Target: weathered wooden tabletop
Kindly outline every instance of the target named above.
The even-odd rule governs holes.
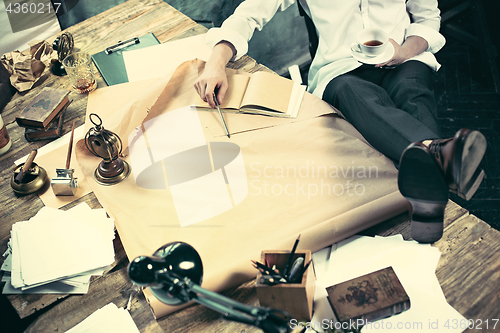
[[[500,233],[459,206],[450,201],[446,213],[446,227],[443,238],[434,244],[442,253],[436,273],[449,303],[468,319],[474,320],[474,329],[468,330],[481,332],[500,331],[500,322],[493,331],[492,325],[500,316]],[[119,41],[153,32],[161,43],[202,33],[207,30],[161,0],[130,0],[107,11],[67,29],[74,35],[75,48],[94,54]],[[111,302],[120,307],[125,306],[134,288],[126,273],[127,259],[118,236],[115,242],[116,260],[114,268],[106,274],[93,280],[86,295],[8,295],[8,299],[22,319],[31,322],[26,332],[62,332],[72,327],[99,308]],[[38,195],[17,196],[11,189],[10,182],[14,169],[14,161],[28,154],[31,150],[45,145],[47,141],[28,143],[24,137],[24,130],[16,124],[15,117],[37,92],[44,86],[68,88],[67,77],[56,77],[47,70],[41,80],[28,92],[15,95],[3,111],[2,116],[13,144],[9,152],[0,158],[0,254],[6,250],[12,225],[16,222],[26,220],[33,216],[44,206]],[[131,314],[141,332],[261,332],[257,328],[221,319],[221,315],[200,305],[195,305],[156,320],[142,294],[138,293],[132,299]],[[383,235],[402,234],[406,240],[410,238],[408,214],[403,214],[366,231],[367,235]],[[71,94],[73,102],[66,113],[63,131],[68,133],[74,120],[79,127],[84,121],[88,95]],[[226,291],[225,295],[250,305],[258,305],[253,280],[236,288]],[[230,67],[252,72],[267,69],[246,56],[236,62],[230,63]],[[93,209],[101,206],[92,193],[62,208],[68,209],[81,202],[87,202]],[[107,86],[97,71],[98,87]],[[54,35],[48,42],[53,43]],[[2,317],[2,321],[10,319]]]

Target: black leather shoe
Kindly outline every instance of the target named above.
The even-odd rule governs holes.
[[[478,168],[479,165],[485,153],[487,144],[484,135],[480,132],[467,129],[462,129],[457,132],[453,138],[433,140],[429,147],[442,171],[451,191],[458,194],[461,197],[468,200],[473,196],[484,177],[484,171]]]
[[[411,204],[410,214],[411,222],[411,234],[413,239],[419,242],[426,243],[431,243],[439,240],[442,236],[443,230],[444,212],[449,196],[449,187],[442,172],[441,168],[436,161],[433,154],[426,146],[421,143],[413,143],[407,147],[403,153],[400,161],[398,177],[398,184],[400,192]]]

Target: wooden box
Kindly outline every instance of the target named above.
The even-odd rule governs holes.
[[[294,319],[301,320],[310,320],[312,316],[315,287],[315,276],[312,263],[304,273],[300,283],[282,283],[274,285],[269,285],[260,283],[262,275],[259,271],[257,276],[256,285],[257,295],[261,306],[270,307],[287,311]],[[267,262],[270,267],[274,265],[282,272],[287,262],[290,251],[262,251],[261,256],[261,263]],[[299,257],[304,257],[304,264],[308,263],[311,259],[311,253],[308,249],[303,251],[297,251],[294,255],[293,260]]]

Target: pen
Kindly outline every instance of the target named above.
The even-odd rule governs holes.
[[[309,260],[309,262],[295,275],[294,279],[289,282],[293,283],[297,283],[302,280],[302,277],[308,268],[312,261],[313,260]]]
[[[294,262],[290,271],[289,278],[288,276],[288,281],[290,282],[294,281],[295,278],[300,269],[303,265],[304,261],[304,258],[302,257],[298,257]]]
[[[260,280],[260,283],[263,284],[274,285],[280,283],[285,283],[287,282],[285,279],[278,276],[273,276],[263,275]]]
[[[274,285],[279,283],[280,282],[272,277],[268,276],[262,276],[260,280],[260,282],[261,284]]]
[[[106,48],[105,53],[109,55],[110,54],[117,51],[132,45],[140,43],[140,42],[139,38],[135,37],[125,41],[121,41],[117,44],[110,47]]]
[[[279,270],[271,268],[267,265],[265,265],[257,261],[253,260],[250,261],[254,264],[255,269],[256,268],[260,268],[266,271],[272,272],[280,275]]]
[[[224,118],[221,111],[220,106],[217,99],[215,92],[213,94],[213,98],[222,121],[227,137],[230,138],[230,135]]]
[[[300,240],[300,233],[294,244],[291,252],[288,258],[288,260],[284,270],[283,275],[287,278],[289,274],[289,270],[290,270],[295,252],[297,247]]]
[[[68,148],[66,164],[66,169],[69,169],[70,165],[72,150],[73,143],[74,137],[75,126],[75,122],[73,122],[71,134]]]

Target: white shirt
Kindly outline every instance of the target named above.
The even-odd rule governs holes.
[[[350,47],[355,40],[358,32],[364,28],[375,27],[382,29],[393,39],[401,45],[407,37],[414,35],[424,38],[428,43],[428,50],[411,59],[421,61],[436,71],[440,66],[433,54],[440,50],[445,44],[445,38],[439,33],[440,21],[440,12],[437,6],[437,0],[300,0],[305,10],[312,19],[318,32],[319,40],[318,50],[310,68],[309,74],[308,91],[321,98],[326,85],[335,77],[361,66],[359,62],[352,57]],[[248,51],[248,42],[256,29],[261,30],[266,23],[279,11],[283,11],[297,0],[246,0],[240,4],[232,15],[226,19],[220,28],[213,28],[208,31],[206,41],[212,47],[220,41],[225,40],[233,44],[237,52],[233,60],[237,60]]]

